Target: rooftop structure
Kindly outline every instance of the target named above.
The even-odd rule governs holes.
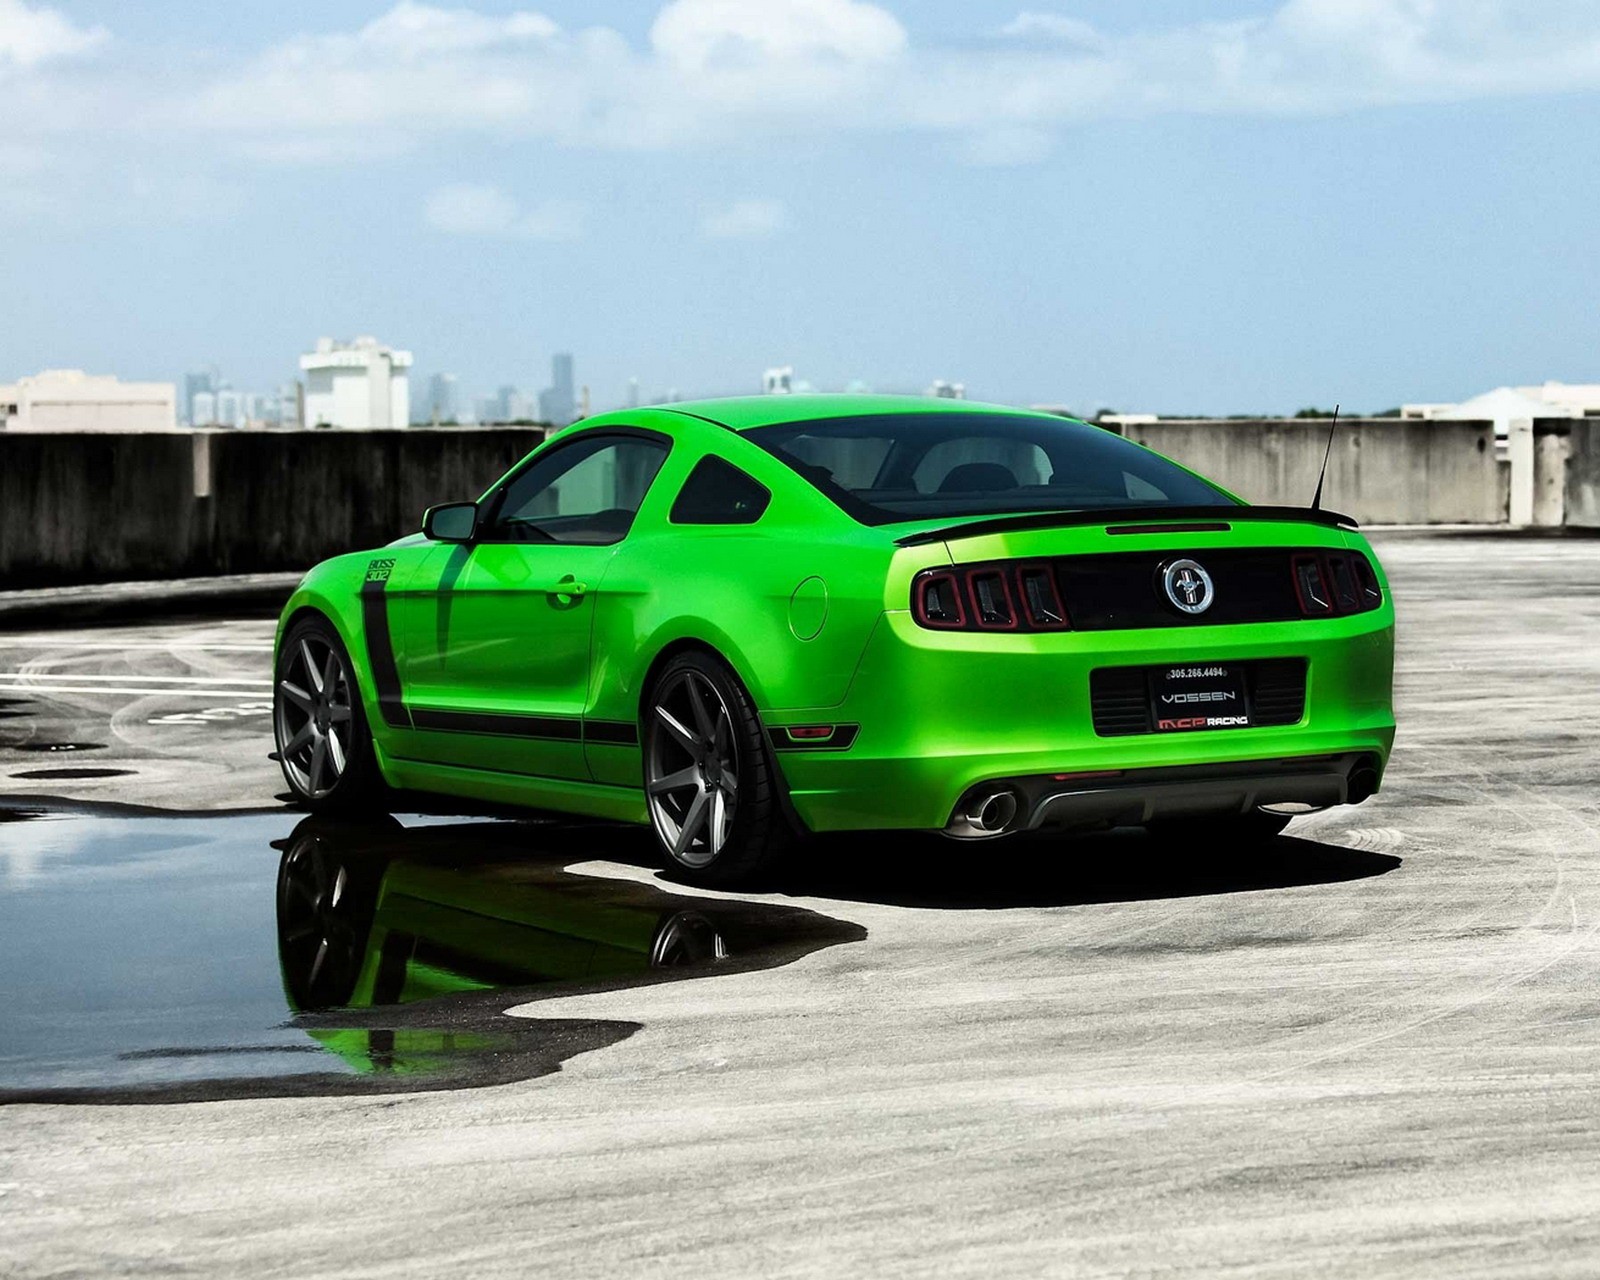
[[[1502,386],[1457,404],[1421,403],[1402,405],[1401,417],[1413,419],[1460,421],[1485,420],[1494,421],[1497,440],[1506,440],[1512,422],[1545,418],[1576,418],[1600,416],[1600,384],[1570,384],[1549,381],[1535,386]]]
[[[113,376],[91,375],[79,370],[47,370],[9,385],[0,384],[0,431],[81,432],[176,431],[177,384],[167,382],[123,382]]]
[[[300,357],[300,367],[306,374],[304,425],[310,427],[383,428],[408,426],[410,418],[409,375],[413,353],[383,346],[373,337],[361,336],[348,343],[320,337],[314,352]]]

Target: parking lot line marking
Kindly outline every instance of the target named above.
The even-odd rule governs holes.
[[[203,676],[183,675],[87,674],[47,670],[34,672],[0,672],[0,681],[29,681],[41,679],[77,683],[121,683],[194,684],[212,686],[222,683],[258,685],[263,688],[272,688],[271,679],[254,679],[247,675],[236,676],[228,672]]]
[[[144,697],[178,697],[257,698],[261,696],[261,688],[246,689],[230,688],[144,687],[40,684],[11,684],[0,682],[0,693],[72,693],[134,695]]]
[[[133,642],[128,643],[55,641],[45,637],[31,636],[27,638],[0,638],[0,648],[23,648],[39,650],[117,651],[161,652],[178,651],[271,652],[274,646],[270,642],[252,643],[226,643],[180,642],[167,643]]]

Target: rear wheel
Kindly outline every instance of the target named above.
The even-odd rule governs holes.
[[[280,648],[274,686],[274,729],[280,767],[294,797],[313,811],[322,812],[376,806],[382,794],[382,784],[350,657],[333,626],[320,617],[307,617],[290,628]]]
[[[708,884],[748,883],[772,871],[791,839],[778,802],[775,771],[753,705],[734,675],[711,654],[693,650],[675,657],[659,674],[646,697],[642,731],[646,796],[653,830],[670,865],[692,881]]]

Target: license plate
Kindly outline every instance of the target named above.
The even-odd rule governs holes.
[[[1196,730],[1250,727],[1251,723],[1242,665],[1206,665],[1158,667],[1149,670],[1152,719],[1157,732],[1180,732]]]

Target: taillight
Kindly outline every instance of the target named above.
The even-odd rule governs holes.
[[[980,629],[1012,630],[1017,627],[1017,619],[1007,573],[1000,570],[974,570],[967,573],[967,582],[974,609],[975,620]]]
[[[1374,610],[1382,604],[1383,594],[1371,564],[1362,553],[1338,551],[1301,552],[1291,557],[1291,568],[1296,596],[1303,616],[1314,617],[1354,614]]]
[[[1307,555],[1294,557],[1292,562],[1296,592],[1302,613],[1308,616],[1331,613],[1333,609],[1331,593],[1328,588],[1320,557]]]
[[[1059,595],[1053,571],[1046,565],[1027,565],[1017,569],[1021,598],[1029,623],[1037,630],[1062,629],[1068,626],[1067,616]]]
[[[915,620],[926,628],[946,630],[1033,631],[1064,630],[1070,626],[1051,568],[1041,564],[1019,566],[1000,564],[925,571],[915,579],[912,590],[912,609]]]
[[[966,626],[966,612],[962,603],[960,587],[955,575],[949,572],[936,572],[918,577],[913,589],[914,615],[922,626],[938,629],[958,629]]]
[[[1364,555],[1354,554],[1351,559],[1357,586],[1364,609],[1375,609],[1382,603],[1383,594],[1374,570]]]

